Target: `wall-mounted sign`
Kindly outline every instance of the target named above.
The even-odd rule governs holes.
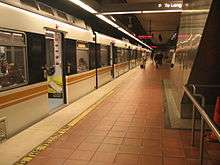
[[[160,8],[178,8],[182,9],[183,5],[182,3],[159,3],[158,6]]]
[[[139,35],[138,38],[140,39],[144,39],[142,40],[146,39],[150,39],[154,37],[151,35]]]
[[[159,48],[158,47],[158,46],[149,46],[153,49]]]

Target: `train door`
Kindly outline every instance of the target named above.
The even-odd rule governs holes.
[[[51,112],[55,111],[59,107],[63,105],[64,103],[64,91],[63,72],[62,53],[62,33],[48,30],[47,32],[46,30],[46,64],[47,72],[48,92],[48,103],[49,111]]]

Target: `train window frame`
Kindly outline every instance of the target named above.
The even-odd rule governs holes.
[[[77,41],[76,44],[76,59],[77,73],[75,74],[78,74],[90,71],[90,60],[89,47],[89,43],[87,42],[81,41]],[[85,66],[87,68],[85,68],[81,70],[79,68],[79,60],[80,60],[79,58],[78,51],[87,51],[86,57],[87,55],[87,60],[82,61],[85,62],[87,62]],[[85,45],[80,47],[79,46],[79,45]]]
[[[21,4],[22,4],[35,9],[38,10],[39,10],[39,8],[35,0],[20,0]]]
[[[39,2],[38,1],[39,8],[40,10],[50,15],[53,15],[54,17],[54,12],[52,8],[49,6],[43,3]]]
[[[19,68],[14,68],[16,65],[16,56],[19,56],[14,53],[18,52],[21,52],[23,58],[18,58],[21,59],[22,59],[22,64],[23,70],[20,71],[22,72],[16,72],[16,74],[21,74],[23,82],[15,82],[4,87],[0,84],[0,92],[9,90],[23,86],[28,84],[29,80],[28,79],[28,70],[27,51],[27,41],[26,34],[22,32],[13,31],[9,30],[0,29],[0,34],[2,33],[6,33],[11,34],[11,42],[6,43],[2,42],[0,42],[0,47],[1,51],[4,51],[5,51],[5,60],[5,61],[2,62],[7,62],[8,67],[10,68],[10,67],[14,69],[14,72],[19,70],[17,69]],[[23,44],[19,44],[13,41],[16,39],[12,36],[16,36],[14,35],[22,36],[23,38],[24,43]],[[10,52],[11,56],[12,57],[9,57],[14,59],[14,61],[13,63],[9,63],[9,60],[6,58],[9,58],[8,54],[6,52]],[[7,79],[6,75],[7,76],[10,76],[8,72],[7,75],[6,74],[1,77],[0,78],[4,79],[5,78]],[[17,77],[12,74],[10,78],[19,78],[21,77]],[[1,72],[1,74],[4,74],[2,71]],[[2,47],[4,47],[4,50],[3,49]],[[10,83],[12,82],[7,81]],[[8,71],[9,73],[9,68]]]

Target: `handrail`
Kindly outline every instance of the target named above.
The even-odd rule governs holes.
[[[220,132],[213,122],[206,113],[204,109],[205,107],[205,98],[200,94],[196,94],[195,95],[196,91],[195,85],[189,85],[192,86],[194,90],[193,89],[193,94],[191,93],[190,92],[186,86],[183,87],[184,91],[192,102],[193,104],[193,114],[192,131],[192,145],[194,145],[194,138],[195,132],[194,134],[195,126],[195,108],[200,113],[201,117],[200,134],[200,165],[203,165],[204,141],[204,136],[205,122],[209,126],[216,136],[220,143]],[[195,96],[202,96],[202,105],[199,104],[195,98]]]
[[[216,127],[214,123],[206,113],[204,109],[197,101],[186,87],[185,86],[183,87],[185,92],[190,99],[201,115],[202,117],[206,122],[215,134],[217,137],[220,142],[220,132],[217,127]]]

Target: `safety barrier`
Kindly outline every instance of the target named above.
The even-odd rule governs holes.
[[[193,104],[192,115],[192,145],[194,145],[195,140],[195,117],[196,109],[199,113],[201,117],[200,132],[200,165],[203,165],[203,161],[204,143],[204,136],[205,126],[207,125],[213,132],[216,136],[219,142],[220,142],[220,130],[208,115],[205,110],[205,99],[202,95],[197,93],[197,87],[216,88],[220,88],[220,86],[218,85],[199,85],[192,84],[188,85],[188,86],[193,88],[193,93],[191,93],[187,86],[185,86],[183,87],[184,91]],[[202,103],[201,104],[197,101],[195,97],[199,97],[202,99]]]

